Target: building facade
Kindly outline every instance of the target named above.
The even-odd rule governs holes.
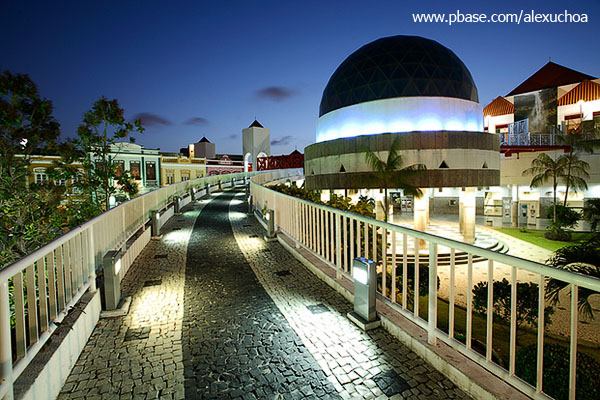
[[[141,145],[123,142],[111,146],[111,151],[108,156],[117,164],[118,175],[122,171],[128,171],[133,179],[138,184],[139,192],[142,194],[155,189],[161,186],[161,157],[159,149],[148,149]]]
[[[175,183],[203,177],[207,175],[206,167],[207,167],[205,158],[198,158],[190,157],[177,153],[161,153],[161,178],[162,186],[169,185]]]

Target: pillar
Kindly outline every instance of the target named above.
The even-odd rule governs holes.
[[[463,226],[462,232],[465,243],[474,243],[475,237],[475,230],[476,208],[476,187],[468,187],[463,191],[461,191],[462,203],[462,228]]]
[[[414,197],[413,203],[414,229],[425,232],[427,228],[427,211],[426,211],[429,207],[429,199],[427,193],[425,189],[423,189],[424,194],[420,197]],[[419,246],[425,246],[425,241],[419,239]]]
[[[518,214],[519,210],[518,208],[519,198],[518,189],[518,185],[512,185],[512,193],[511,214],[511,218],[512,224],[511,222],[512,227],[518,227]]]

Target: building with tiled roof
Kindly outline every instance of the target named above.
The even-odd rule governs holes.
[[[549,62],[503,97],[498,97],[484,108],[484,129],[489,132],[502,134],[501,144],[514,146],[531,145],[556,145],[552,135],[568,132],[592,132],[600,127],[600,80],[592,76],[552,62]],[[525,134],[529,141],[524,143]]]

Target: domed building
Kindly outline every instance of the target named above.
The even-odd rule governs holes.
[[[404,165],[423,164],[427,169],[413,178],[410,184],[423,189],[451,187],[472,194],[473,212],[472,219],[474,225],[474,193],[477,187],[498,185],[500,180],[499,137],[483,132],[483,114],[475,84],[469,71],[462,61],[449,49],[435,41],[421,37],[400,35],[378,39],[360,48],[345,59],[333,74],[323,92],[317,126],[316,143],[305,148],[305,175],[307,189],[378,189],[381,185],[373,176],[365,157],[366,148],[372,150],[385,160],[393,142],[399,139]],[[428,202],[428,195],[414,201]],[[415,212],[415,227],[422,227],[423,223],[418,223]],[[466,241],[472,241],[473,234],[465,235]],[[422,208],[430,209],[425,203]]]

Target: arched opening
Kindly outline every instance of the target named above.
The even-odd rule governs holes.
[[[248,152],[244,156],[244,172],[248,172],[249,170],[249,166],[252,161],[252,154]]]

